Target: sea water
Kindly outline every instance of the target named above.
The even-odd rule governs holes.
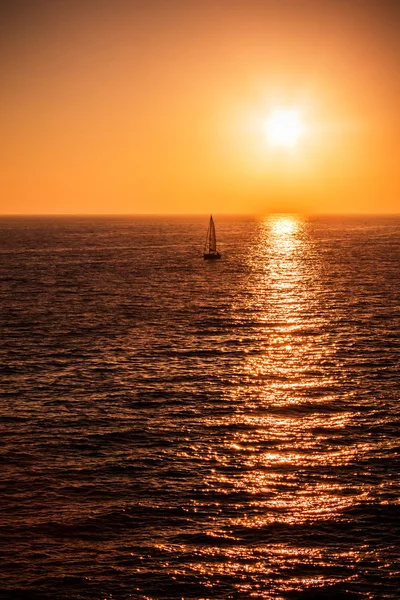
[[[400,598],[399,428],[400,217],[323,217],[306,219],[293,215],[271,215],[263,218],[214,216],[221,261],[204,261],[202,254],[209,217],[5,218],[0,219],[1,402],[1,546],[0,597],[9,600],[217,599]]]

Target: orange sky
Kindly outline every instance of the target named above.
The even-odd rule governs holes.
[[[400,160],[400,40],[398,34],[400,3],[395,0],[62,0],[10,0],[0,4],[1,131],[0,172],[1,214],[142,213],[260,213],[288,211],[319,213],[399,212]],[[269,147],[262,125],[270,110],[277,107],[294,107],[302,112],[308,132],[294,149]]]

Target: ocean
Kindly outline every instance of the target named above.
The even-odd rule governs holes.
[[[269,215],[264,218],[214,215],[221,261],[203,261],[203,249],[209,217],[4,217],[0,219],[0,351],[1,365],[0,596],[2,600],[355,599],[400,599],[399,409],[400,249],[400,217],[299,217],[295,215]]]

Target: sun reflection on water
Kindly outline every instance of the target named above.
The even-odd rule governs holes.
[[[292,216],[276,216],[268,218],[264,221],[265,227],[269,230],[271,243],[277,249],[282,249],[287,252],[288,251],[293,251],[300,239],[295,235],[299,232],[302,222],[299,218]]]
[[[336,581],[336,574],[320,576],[315,569],[334,570],[340,564],[346,564],[348,581],[355,576],[355,562],[363,558],[363,550],[352,556],[339,550],[327,556],[320,545],[325,527],[345,527],[347,518],[358,502],[369,502],[373,483],[364,480],[360,485],[348,475],[358,461],[366,461],[374,449],[373,442],[345,438],[358,412],[350,402],[343,411],[338,405],[345,395],[340,387],[335,346],[331,344],[329,312],[322,309],[321,274],[323,268],[306,220],[293,215],[274,215],[259,222],[255,240],[249,244],[243,288],[235,295],[227,322],[233,324],[231,333],[223,333],[229,369],[225,369],[221,404],[202,416],[201,431],[210,433],[209,443],[199,440],[197,450],[201,472],[195,498],[186,509],[188,515],[204,516],[201,530],[177,540],[180,553],[188,556],[182,574],[194,573],[205,582],[211,573],[214,583],[222,586],[225,577],[236,577],[236,593],[245,597],[282,597],[265,592],[265,578],[269,578],[280,592],[318,588]],[[283,580],[277,577],[283,564],[288,574]],[[177,548],[164,546],[162,551],[174,553]],[[191,446],[184,457],[189,460],[194,453]]]
[[[222,491],[233,484],[236,491],[246,493],[253,497],[252,509],[237,520],[237,525],[257,528],[276,522],[292,524],[332,517],[353,504],[353,494],[343,494],[341,487],[329,471],[322,477],[314,476],[314,471],[346,464],[361,450],[357,447],[332,446],[332,436],[347,426],[353,414],[340,415],[334,410],[336,381],[331,370],[323,368],[325,362],[334,360],[335,349],[326,341],[329,324],[319,306],[319,259],[309,234],[307,221],[294,215],[272,215],[260,222],[256,244],[251,249],[248,259],[250,273],[244,298],[247,321],[241,325],[247,329],[251,343],[237,377],[237,385],[231,388],[230,397],[241,407],[229,423],[237,423],[238,429],[231,437],[220,457],[226,470],[238,460],[243,467],[233,481],[230,473],[216,473],[213,484]]]
[[[275,215],[265,219],[261,224],[257,244],[249,261],[253,276],[251,282],[251,294],[247,301],[249,311],[253,313],[256,320],[264,326],[259,332],[256,342],[260,351],[256,355],[247,357],[245,372],[248,379],[247,384],[254,382],[270,402],[287,404],[299,401],[297,396],[315,388],[328,387],[334,383],[326,374],[322,377],[320,363],[331,355],[333,349],[320,341],[326,333],[322,317],[316,308],[318,301],[318,260],[307,231],[307,222],[300,217]]]

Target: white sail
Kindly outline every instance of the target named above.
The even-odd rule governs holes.
[[[216,238],[215,227],[214,222],[212,216],[210,217],[209,236],[209,251],[212,252],[216,252]]]
[[[217,250],[216,238],[215,227],[214,222],[212,216],[210,216],[210,221],[207,233],[206,242],[204,252],[204,258],[220,258],[220,254]]]

